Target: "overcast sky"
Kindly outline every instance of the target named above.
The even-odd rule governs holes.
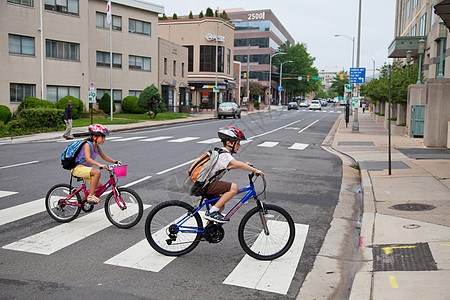
[[[345,37],[334,37],[335,33],[355,38],[355,65],[356,67],[357,45],[359,0],[281,0],[277,1],[269,0],[234,0],[220,1],[212,0],[208,1],[194,0],[147,0],[145,1],[163,5],[166,16],[172,16],[174,12],[179,16],[189,14],[190,9],[195,15],[201,11],[205,12],[207,7],[211,7],[214,11],[218,6],[220,11],[227,8],[241,8],[248,10],[271,9],[297,43],[305,43],[310,54],[316,58],[314,66],[320,70],[325,67],[335,67],[348,69],[351,65],[352,57],[352,41]],[[376,68],[392,60],[387,58],[388,48],[394,37],[395,0],[362,0],[361,46],[360,57],[360,67],[366,67],[372,70],[373,64],[371,58],[375,60]]]

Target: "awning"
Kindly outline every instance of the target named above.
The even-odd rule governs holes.
[[[434,5],[435,11],[441,18],[444,22],[447,27],[450,28],[450,0],[443,0]]]
[[[407,51],[411,49],[412,57],[418,57],[419,40],[424,39],[426,42],[427,36],[402,36],[400,37],[396,37],[392,42],[388,49],[388,58],[406,58]]]

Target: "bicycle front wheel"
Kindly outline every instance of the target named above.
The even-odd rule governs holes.
[[[179,256],[190,252],[197,246],[203,234],[198,231],[203,229],[202,219],[198,213],[192,214],[195,210],[191,205],[181,201],[174,200],[161,203],[153,208],[146,219],[145,230],[146,238],[153,249],[162,254],[169,256]]]
[[[143,213],[143,204],[141,199],[139,195],[134,191],[128,188],[122,188],[118,188],[119,193],[116,193],[117,199],[112,191],[107,197],[105,203],[105,213],[109,221],[114,225],[120,228],[126,229],[130,228],[134,226],[139,222],[142,217]]]
[[[78,192],[70,197],[69,197],[71,193],[69,184],[57,184],[50,189],[47,194],[45,200],[46,209],[49,215],[54,219],[59,222],[65,223],[74,220],[79,214],[81,210],[81,198]]]
[[[240,223],[238,231],[238,236],[240,244],[244,251],[253,258],[260,260],[270,260],[278,258],[287,252],[292,245],[295,235],[295,227],[291,216],[283,208],[269,204],[265,204],[265,211],[261,211],[258,207],[251,209],[243,218]],[[263,221],[267,226],[267,232],[265,231]]]

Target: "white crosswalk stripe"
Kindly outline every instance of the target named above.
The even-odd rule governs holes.
[[[288,148],[289,149],[299,150],[303,150],[307,147],[308,147],[309,144],[295,143],[293,145]]]
[[[186,142],[194,140],[199,139],[199,137],[183,137],[185,138],[181,138],[173,140],[168,141],[168,142],[179,143]]]
[[[269,142],[267,141],[263,143],[256,146],[263,147],[268,147],[270,148],[275,146],[278,145],[279,142]]]
[[[173,136],[158,136],[160,137],[156,137],[139,140],[142,141],[146,141],[151,142],[163,140],[173,138]]]
[[[220,141],[220,138],[212,138],[207,140],[206,140],[198,142],[198,143],[203,144],[211,144],[216,143]]]
[[[0,210],[0,226],[5,224],[19,220],[41,212],[46,211],[45,204],[45,197],[40,199],[36,200],[4,209]]]
[[[135,137],[131,137],[119,139],[111,140],[114,142],[118,142],[118,141],[120,142],[134,140],[146,138],[142,136],[137,136]]]
[[[254,259],[246,254],[241,261],[229,275],[223,283],[226,284],[283,294],[287,294],[290,285],[295,274],[305,243],[309,226],[302,224],[295,224],[296,233],[293,245],[288,252],[278,259],[270,261],[262,261]],[[285,227],[286,223],[278,225]]]

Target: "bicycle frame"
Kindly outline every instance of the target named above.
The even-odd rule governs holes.
[[[206,205],[208,211],[212,205],[220,199],[220,196],[206,201],[198,207],[192,213],[185,216],[180,220],[176,222],[177,230],[181,232],[198,233],[204,233],[205,231],[203,227],[201,229],[182,225],[195,214],[197,213]],[[242,188],[238,190],[237,194],[241,194],[247,192],[230,210],[226,215],[226,217],[230,218],[238,211],[240,207],[244,204],[252,197],[253,197],[257,200],[258,206],[262,205],[257,197],[252,180],[252,175],[249,175],[250,181],[250,185],[246,187]],[[266,226],[265,221],[263,223],[266,230]],[[223,223],[219,223],[219,227],[223,225]]]

